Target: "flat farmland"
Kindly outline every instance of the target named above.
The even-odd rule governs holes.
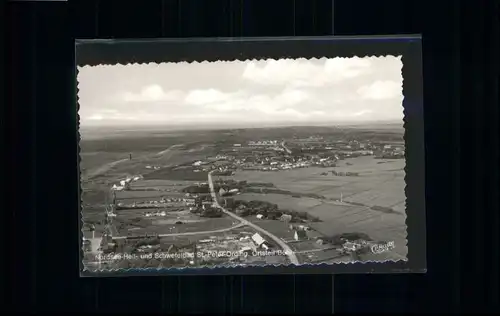
[[[150,174],[154,175],[167,168],[192,161],[205,156],[207,152],[212,151],[202,150],[187,154],[184,150],[183,144],[176,144],[168,146],[166,145],[160,147],[156,146],[151,147],[149,151],[135,151],[131,149],[129,152],[113,152],[103,151],[102,153],[90,152],[81,152],[82,161],[80,165],[83,179],[91,178],[95,180],[102,180],[115,181],[118,179],[133,175],[142,174],[146,177]],[[163,168],[158,170],[152,169],[152,167],[158,167]],[[129,154],[132,154],[132,159],[129,159]]]
[[[238,200],[250,201],[255,200],[263,201],[279,205],[281,209],[286,209],[298,211],[302,211],[306,209],[310,209],[323,204],[324,203],[322,200],[310,198],[295,198],[288,195],[280,194],[269,194],[247,193],[243,193],[234,197]]]
[[[379,164],[380,160],[369,157],[360,157],[341,161],[338,168],[322,168],[314,167],[273,172],[245,171],[239,171],[232,177],[237,180],[246,180],[250,182],[270,182],[280,189],[298,193],[314,193],[330,199],[338,199],[342,196],[345,201],[360,203],[364,205],[390,207],[396,206],[399,210],[404,209],[405,196],[404,191],[405,186],[404,177],[404,160],[393,160]],[[358,172],[360,176],[335,176],[330,173],[322,176],[323,172],[334,170],[341,172]]]
[[[154,171],[144,175],[145,179],[153,179],[151,180],[161,179],[187,181],[207,181],[208,176],[208,172],[201,171],[196,173],[191,167],[178,167],[176,168],[166,168]]]
[[[163,198],[183,198],[184,196],[182,189],[195,183],[192,181],[181,181],[159,180],[140,180],[131,182],[130,189],[132,190],[124,191],[116,191],[117,203],[122,202],[126,203],[150,201],[157,201]]]
[[[181,235],[185,233],[200,232],[208,232],[222,230],[235,226],[238,222],[229,217],[215,218],[202,218],[190,213],[189,211],[167,211],[167,216],[157,217],[146,217],[145,213],[157,211],[157,209],[144,209],[142,210],[123,210],[113,219],[115,225],[121,236],[134,236],[148,234],[162,234]]]
[[[404,160],[381,160],[370,157],[359,157],[338,162],[340,167],[332,168],[319,168],[315,167],[274,172],[239,171],[232,177],[238,180],[246,180],[250,182],[271,182],[279,189],[290,191],[294,193],[312,193],[324,196],[327,199],[318,199],[302,197],[296,199],[288,194],[270,194],[244,193],[234,198],[244,200],[259,200],[277,204],[280,208],[298,211],[305,211],[319,218],[323,221],[309,225],[322,235],[330,237],[338,234],[355,232],[368,234],[373,240],[382,241],[394,241],[396,248],[388,254],[374,255],[378,258],[386,256],[391,259],[399,259],[406,256],[407,252],[406,241],[406,226],[404,183]],[[320,174],[329,170],[336,170],[340,172],[360,172],[358,177],[335,176],[330,173],[326,176]],[[385,212],[371,209],[372,206],[390,207],[396,212]],[[363,205],[355,205],[333,201],[340,198],[341,193],[344,201],[358,203]]]
[[[139,199],[153,199],[157,198],[159,199],[164,196],[168,195],[171,196],[179,197],[183,196],[181,194],[177,192],[173,192],[169,194],[169,192],[157,191],[136,191],[130,190],[132,191],[116,191],[116,194],[117,200]]]
[[[343,205],[333,201],[311,199],[309,198],[291,198],[284,195],[274,194],[245,194],[238,195],[237,199],[250,200],[259,200],[277,204],[280,209],[286,209],[298,211],[305,211],[314,216],[318,217],[323,222],[312,223],[309,225],[325,236],[332,236],[338,234],[353,232],[365,232],[370,231],[374,236],[382,240],[392,240],[386,236],[380,236],[387,232],[393,232],[406,233],[406,227],[405,222],[406,216],[398,213],[385,213],[371,209],[365,206]],[[267,221],[252,218],[250,220],[260,225]],[[274,225],[280,227],[287,228],[282,222],[276,221],[270,221],[279,223]],[[266,224],[273,228],[273,224]]]
[[[124,159],[129,159],[128,153],[118,152],[81,152],[80,155],[81,159],[80,168],[84,177],[87,173],[87,172],[91,172],[96,169],[106,164],[112,163],[112,162]],[[147,152],[141,152],[135,154],[141,155],[148,154]]]
[[[143,180],[135,181],[131,182],[130,186],[132,190],[137,189],[153,189],[166,190],[168,189],[181,191],[185,187],[192,185],[196,182],[194,181],[171,180],[155,179],[149,180]]]

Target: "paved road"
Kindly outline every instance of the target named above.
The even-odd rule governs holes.
[[[219,233],[233,230],[240,227],[245,226],[245,224],[241,223],[237,223],[239,224],[230,227],[216,230],[206,231],[184,232],[186,233],[175,233],[165,234],[151,235],[150,237],[158,236],[159,237],[169,237],[190,236],[203,234],[206,234]],[[113,239],[125,239],[129,236],[116,236],[118,237],[113,237]],[[132,237],[134,236],[130,236],[128,237]]]
[[[212,179],[212,170],[208,175],[208,182],[210,189],[211,194],[214,201],[214,204],[226,214],[240,221],[241,223],[251,227],[272,239],[275,242],[286,252],[289,259],[292,264],[298,265],[299,262],[295,254],[289,246],[279,238],[266,230],[239,216],[229,211],[224,208],[218,203]]]
[[[285,151],[289,154],[293,153],[292,152],[285,144],[285,142],[284,140],[281,144],[281,145]]]

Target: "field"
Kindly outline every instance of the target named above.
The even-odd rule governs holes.
[[[155,171],[145,175],[145,179],[158,179],[177,180],[200,181],[206,181],[208,176],[208,172],[201,171],[199,172],[193,172],[192,168],[186,167],[179,167],[175,168],[167,168]]]
[[[315,193],[323,196],[327,199],[317,199],[302,197],[294,197],[283,194],[267,194],[245,193],[238,195],[236,199],[249,200],[259,200],[278,204],[279,208],[300,211],[305,211],[319,218],[323,221],[309,225],[324,236],[333,236],[339,234],[356,232],[368,234],[373,240],[386,241],[394,241],[396,246],[392,259],[405,258],[407,253],[406,240],[404,178],[404,160],[379,160],[367,157],[342,160],[337,168],[327,168],[341,171],[360,172],[360,177],[341,177],[330,175],[321,175],[325,168],[311,168],[274,172],[242,171],[236,173],[234,178],[238,180],[246,180],[250,182],[271,182],[279,189],[300,193]],[[378,206],[391,207],[395,212],[385,212],[371,209],[372,206]],[[344,204],[334,200],[340,199],[342,193]],[[362,205],[353,205],[348,203],[353,202]]]
[[[180,236],[185,233],[202,232],[209,232],[231,228],[238,223],[228,217],[216,218],[201,218],[192,214],[188,211],[167,211],[166,216],[158,217],[146,217],[145,213],[159,211],[156,209],[142,209],[140,210],[128,210],[120,211],[118,216],[114,220],[114,225],[116,226],[120,236],[135,236],[149,234],[166,234],[174,236]]]
[[[149,201],[154,202],[160,206],[156,207],[137,209],[117,209],[117,217],[113,220],[121,236],[151,234],[155,233],[160,234],[179,234],[208,231],[213,231],[230,228],[238,223],[228,217],[216,218],[204,218],[191,213],[188,208],[182,200],[185,194],[180,191],[185,187],[194,183],[188,181],[150,180],[139,180],[131,182],[131,191],[116,191],[116,202],[120,205],[130,205],[134,203],[143,203],[147,205]],[[152,213],[165,211],[165,216],[157,216],[151,217],[145,215]],[[158,203],[162,198],[174,200],[163,203]]]
[[[342,194],[343,200],[373,206],[394,207],[400,211],[404,211],[405,196],[404,191],[405,184],[404,179],[404,160],[380,160],[369,157],[360,157],[340,161],[337,168],[308,168],[274,172],[238,171],[233,178],[237,180],[246,180],[250,182],[273,182],[277,188],[299,193],[314,193],[330,199],[340,199]],[[359,172],[359,176],[355,177],[327,175],[322,175],[323,172],[334,170],[341,172]]]

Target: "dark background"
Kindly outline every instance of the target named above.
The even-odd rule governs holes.
[[[336,312],[426,312],[491,311],[499,309],[498,211],[498,145],[499,1],[336,0],[333,11],[332,1],[296,0],[213,0],[207,1],[171,0],[126,1],[88,0],[84,1],[18,1],[7,4],[6,33],[7,106],[5,110],[6,140],[4,206],[2,261],[4,274],[0,306],[16,311],[103,311],[239,313],[330,313],[334,304]],[[427,275],[343,275],[333,278],[329,275],[166,277],[99,279],[79,279],[77,244],[77,191],[68,188],[76,186],[75,143],[73,90],[74,74],[74,38],[85,38],[290,36],[331,35],[333,25],[335,35],[410,34],[419,33],[423,35],[426,147],[428,271]]]

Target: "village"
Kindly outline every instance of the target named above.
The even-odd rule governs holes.
[[[273,172],[312,168],[327,169],[319,174],[323,176],[358,177],[358,172],[336,171],[339,162],[346,160],[345,166],[352,165],[350,158],[370,156],[374,159],[404,159],[404,145],[400,142],[393,143],[327,140],[312,136],[304,139],[249,141],[245,144],[234,143],[223,148],[216,154],[168,169],[159,165],[147,164],[143,173],[130,176],[111,185],[103,223],[106,228],[96,247],[88,240],[95,240],[94,236],[84,241],[84,251],[90,256],[89,263],[110,268],[204,265],[237,264],[271,264],[288,263],[292,260],[314,263],[326,260],[351,260],[362,253],[375,253],[377,249],[388,249],[387,241],[375,241],[361,235],[346,235],[326,236],[313,227],[322,220],[308,212],[289,209],[258,198],[251,200],[239,199],[239,195],[258,194],[279,194],[295,198],[327,199],[319,194],[300,192],[290,192],[276,188],[272,182],[252,182],[245,180],[235,180],[234,175],[241,172]],[[152,172],[179,172],[196,175],[199,181],[152,180],[147,176]],[[330,199],[332,203],[346,204],[341,199]],[[265,233],[256,230],[252,226],[263,229]]]

